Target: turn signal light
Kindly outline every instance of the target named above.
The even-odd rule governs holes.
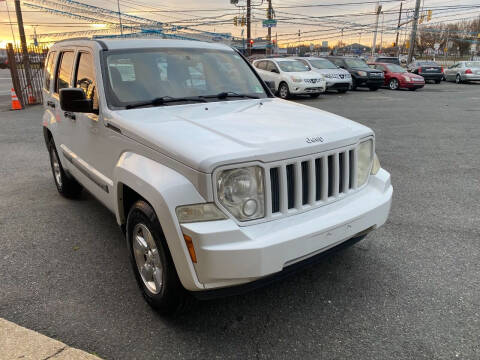
[[[190,256],[193,263],[197,263],[197,260],[195,251],[192,239],[190,236],[183,234],[184,239]]]

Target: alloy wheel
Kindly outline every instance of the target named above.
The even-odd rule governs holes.
[[[162,290],[163,284],[163,271],[164,267],[159,254],[158,249],[152,234],[146,225],[139,223],[135,225],[133,232],[133,250],[136,264],[139,273],[146,288],[153,294],[158,294]]]
[[[55,182],[56,182],[58,187],[61,188],[62,186],[62,177],[59,159],[54,149],[50,150],[51,156],[51,160],[52,166]]]
[[[282,99],[286,99],[288,96],[288,89],[286,85],[284,84],[283,83],[280,87],[279,92],[279,94]]]
[[[391,79],[389,83],[389,87],[391,90],[395,90],[398,89],[399,83],[398,85],[398,80],[396,79]]]

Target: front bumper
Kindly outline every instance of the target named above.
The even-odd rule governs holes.
[[[343,80],[341,81],[337,81],[329,79],[330,80],[327,80],[326,86],[327,90],[347,90],[349,89],[351,85],[351,81],[350,80],[348,81]]]
[[[281,271],[286,267],[328,250],[365,231],[377,228],[385,223],[389,214],[393,190],[390,181],[390,174],[382,169],[375,176],[371,176],[367,185],[359,191],[333,203],[298,215],[249,226],[239,226],[232,220],[227,220],[186,224],[181,225],[182,232],[192,238],[197,256],[197,263],[194,265],[198,280],[208,289],[244,284]]]
[[[399,84],[401,88],[423,88],[425,85],[425,81],[416,81],[412,82],[402,81],[404,82],[400,82],[400,84]]]
[[[301,95],[302,94],[308,94],[321,93],[325,92],[326,88],[326,84],[325,82],[322,82],[313,84],[297,83],[299,84],[295,83],[289,89],[291,94]]]
[[[383,77],[381,78],[358,77],[356,79],[355,77],[357,87],[380,87],[384,85],[385,80]]]

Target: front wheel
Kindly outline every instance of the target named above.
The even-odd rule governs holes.
[[[146,301],[154,308],[161,313],[167,315],[173,315],[181,310],[185,305],[188,299],[188,294],[181,284],[177,274],[164,237],[160,224],[152,207],[145,201],[139,200],[132,207],[129,212],[127,220],[127,242],[131,261],[137,282]]]
[[[279,86],[279,91],[278,89],[279,97],[283,99],[288,99],[290,96],[290,94],[288,86],[286,83],[281,83]]]
[[[347,89],[338,89],[338,93],[343,94],[347,92]]]
[[[314,94],[310,94],[308,95],[312,98],[318,98],[320,95],[320,93],[316,93]]]
[[[72,177],[66,174],[60,161],[53,139],[49,139],[48,148],[49,153],[52,172],[55,184],[58,191],[61,195],[67,198],[77,198],[83,190],[82,186]]]
[[[376,91],[380,88],[378,87],[369,87],[369,90],[372,91]]]
[[[441,83],[441,79],[439,80],[435,80],[435,84],[440,84]]]
[[[456,81],[455,81],[457,84],[461,84],[462,82],[461,76],[458,74],[456,76]]]
[[[389,81],[389,88],[392,90],[398,90],[399,88],[399,83],[397,79],[393,78]]]

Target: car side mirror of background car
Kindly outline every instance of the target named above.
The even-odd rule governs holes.
[[[272,69],[271,72],[279,74],[278,73],[280,72],[276,69]]]
[[[271,90],[273,94],[274,93],[276,92],[275,83],[274,81],[265,81],[265,83],[270,90]]]
[[[93,112],[93,104],[92,100],[87,100],[85,93],[82,89],[78,88],[65,88],[60,90],[60,106],[62,110],[72,112],[89,113]]]

